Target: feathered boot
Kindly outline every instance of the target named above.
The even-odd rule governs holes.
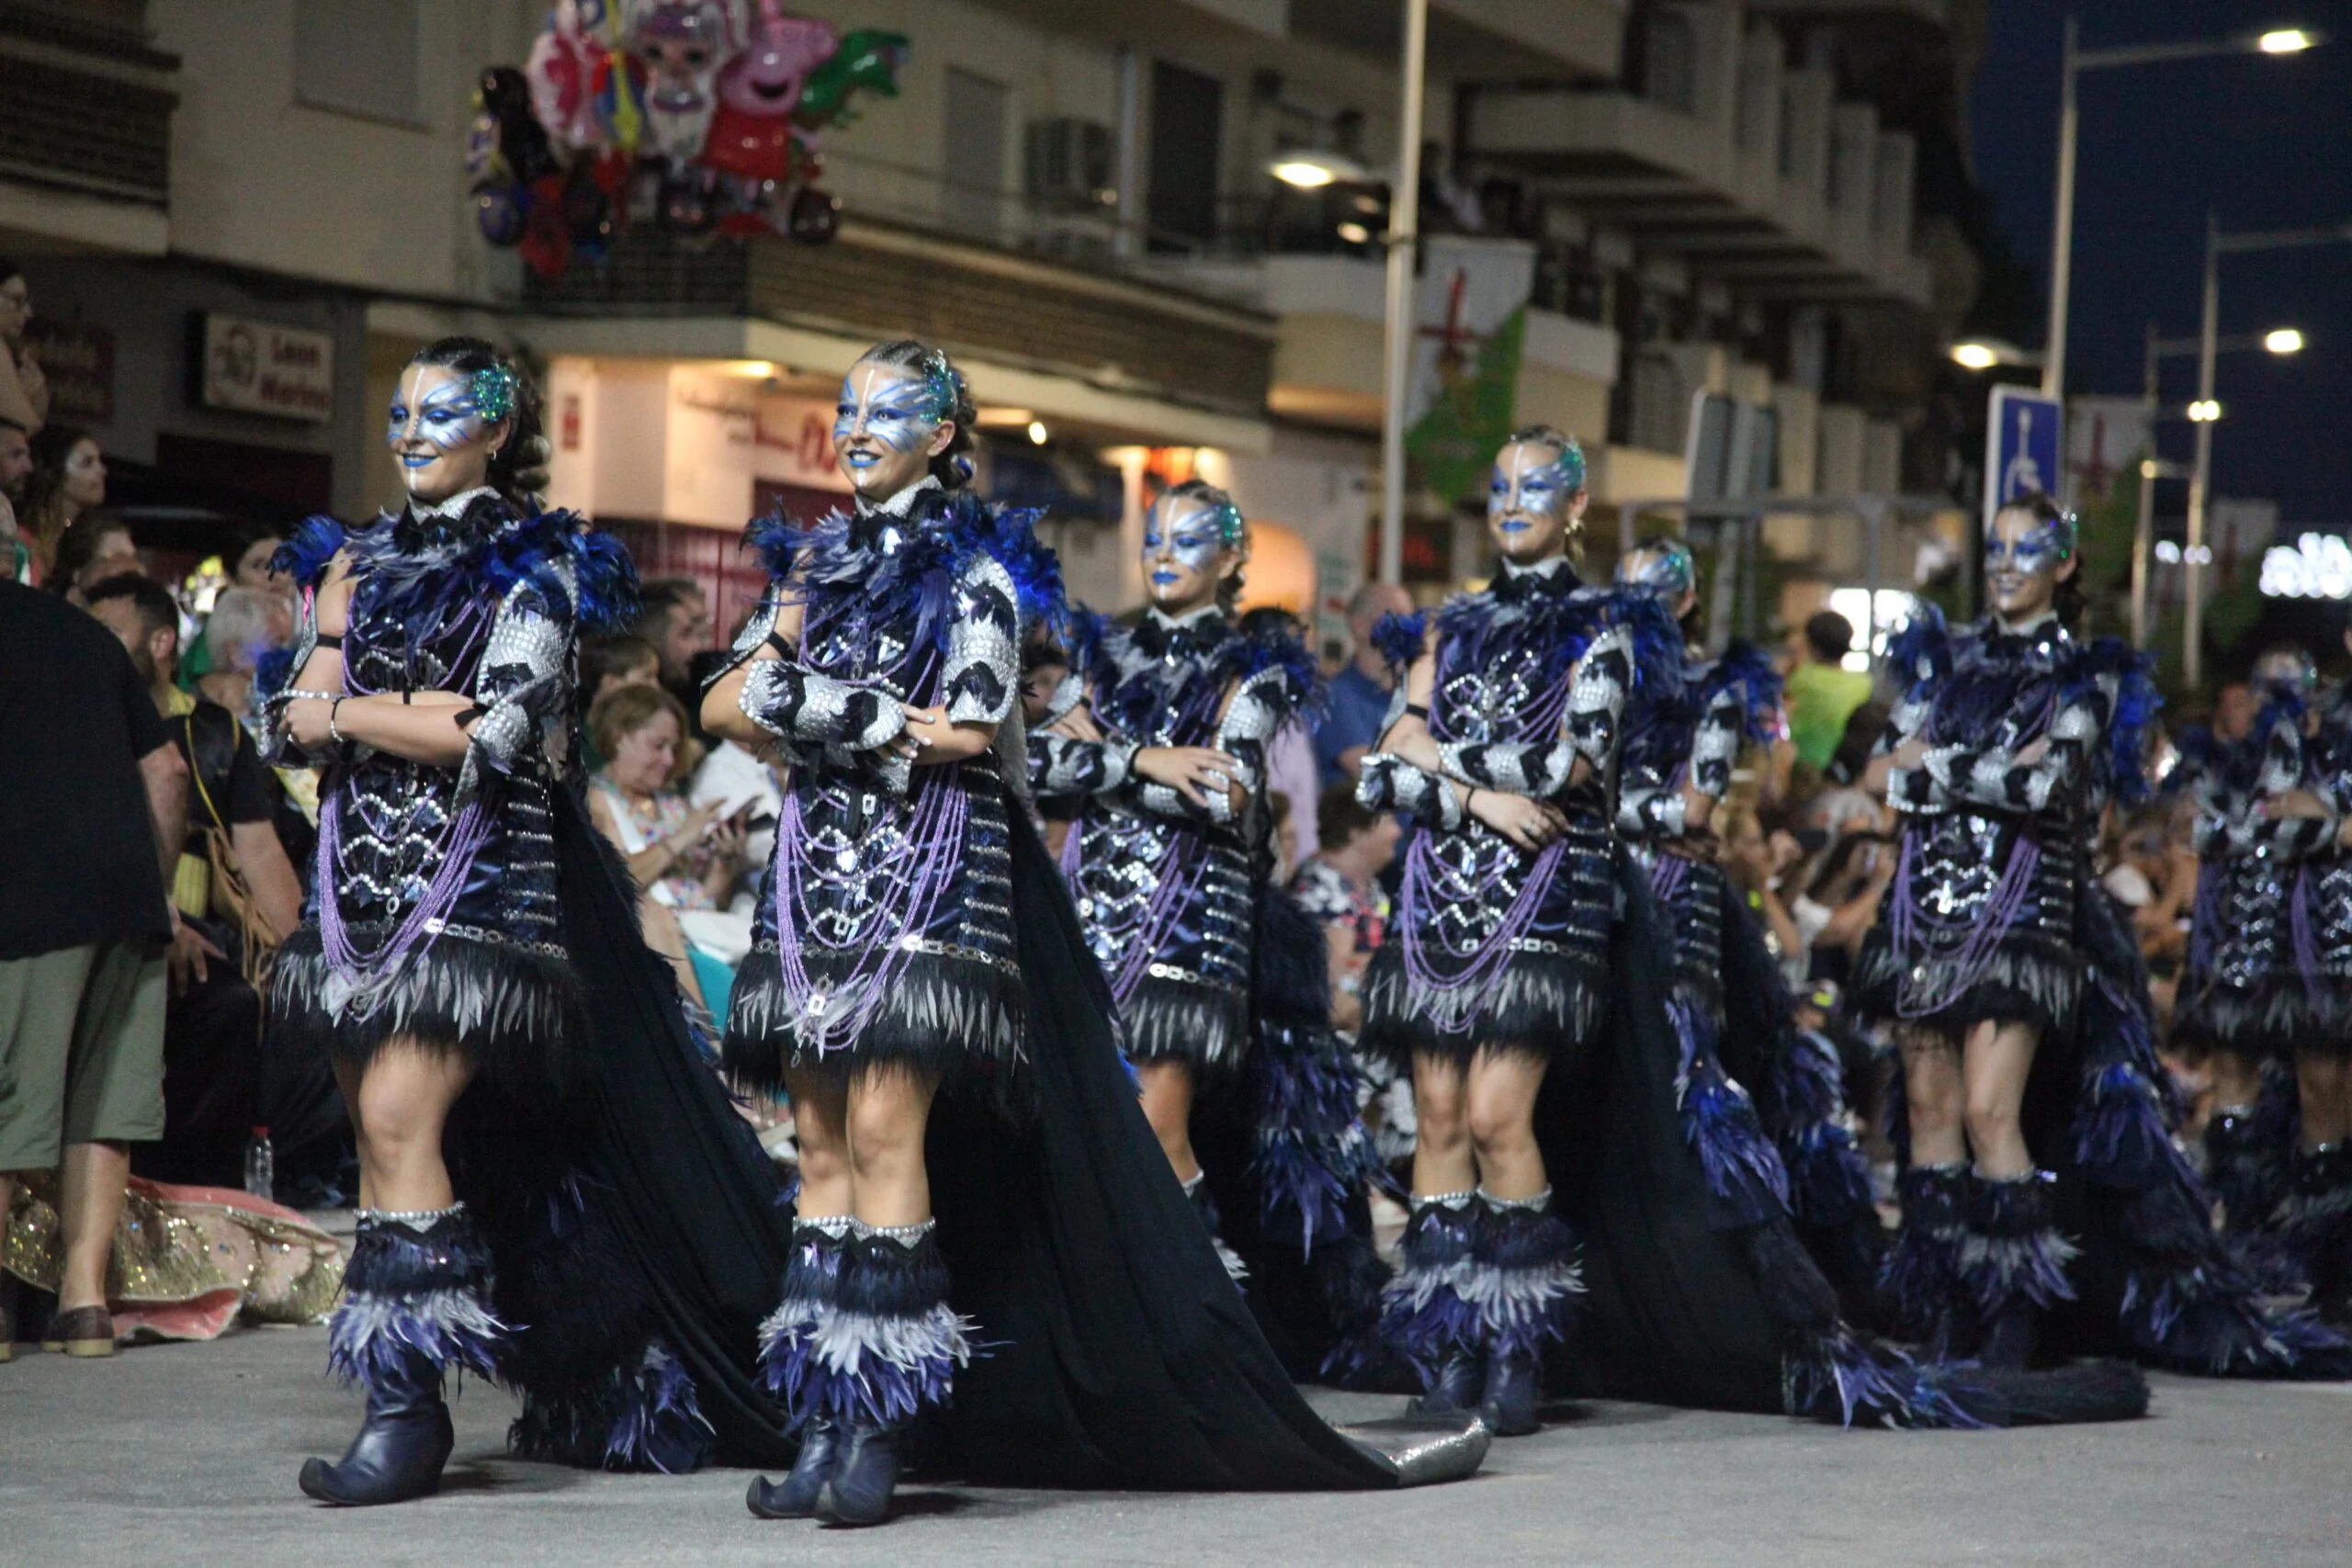
[[[402,1502],[435,1491],[453,1446],[453,1430],[443,1391],[444,1372],[452,1366],[493,1378],[505,1327],[487,1306],[492,1258],[461,1202],[447,1210],[407,1213],[361,1211],[342,1302],[330,1322],[330,1367],[343,1382],[362,1383],[368,1393],[364,1423],[340,1461],[308,1459],[298,1478],[302,1492],[316,1500],[346,1506]]]
[[[747,1495],[747,1505],[755,1516],[769,1518],[802,1518],[815,1516],[818,1499],[838,1457],[841,1432],[835,1415],[813,1401],[816,1348],[838,1308],[841,1269],[846,1239],[855,1222],[846,1215],[800,1219],[796,1223],[778,1308],[763,1323],[760,1338],[762,1371],[768,1387],[782,1398],[802,1441],[792,1472],[780,1485],[755,1476]]]
[[[1441,1194],[1414,1194],[1401,1244],[1403,1266],[1383,1291],[1378,1335],[1382,1343],[1416,1370],[1424,1388],[1415,1408],[1429,1415],[1464,1414],[1477,1408],[1483,1390],[1485,1336],[1479,1312],[1466,1297],[1479,1219],[1476,1192],[1465,1190]]]
[[[1961,1315],[1965,1298],[1960,1274],[1960,1259],[1966,1231],[1969,1171],[1965,1164],[1910,1166],[1896,1179],[1902,1224],[1881,1269],[1877,1294],[1878,1317],[1894,1337],[1920,1346],[1931,1359],[1943,1355],[1957,1339],[1969,1337]]]
[[[1551,1189],[1527,1199],[1500,1199],[1481,1189],[1477,1197],[1480,1218],[1474,1245],[1473,1266],[1463,1294],[1480,1314],[1486,1352],[1478,1412],[1496,1436],[1526,1436],[1537,1430],[1544,1341],[1566,1339],[1574,1296],[1581,1292],[1575,1239],[1566,1224],[1551,1211]]]
[[[2053,1173],[2034,1170],[2014,1178],[1973,1177],[1967,1233],[1961,1250],[1961,1274],[1984,1332],[1975,1355],[1987,1367],[2022,1370],[2030,1363],[2041,1314],[2075,1294],[2065,1269],[2078,1250],[2055,1230]]]

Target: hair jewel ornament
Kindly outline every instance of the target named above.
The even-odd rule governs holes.
[[[952,418],[959,400],[960,390],[956,376],[944,354],[935,348],[925,351],[921,361],[921,370],[925,390],[926,412],[933,421],[943,423]]]
[[[1587,463],[1580,445],[1574,436],[1564,436],[1560,450],[1560,456],[1555,466],[1562,474],[1561,487],[1566,492],[1585,488],[1587,480]]]
[[[469,379],[469,392],[478,417],[487,423],[497,423],[508,418],[514,412],[516,387],[514,375],[503,366],[493,365],[473,371]]]
[[[1209,504],[1216,521],[1221,543],[1227,547],[1238,547],[1246,536],[1246,523],[1238,506],[1220,491]]]

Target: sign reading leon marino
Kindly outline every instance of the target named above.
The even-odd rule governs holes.
[[[332,419],[334,400],[334,340],[330,333],[209,312],[202,316],[200,400],[206,406],[319,423]]]

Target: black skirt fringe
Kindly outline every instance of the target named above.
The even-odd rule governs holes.
[[[1464,1069],[1482,1049],[1554,1060],[1582,1052],[1594,1039],[1605,1014],[1607,971],[1599,961],[1570,953],[1519,953],[1506,962],[1492,1004],[1462,1034],[1442,1033],[1432,1021],[1429,999],[1405,975],[1401,942],[1393,936],[1368,963],[1363,991],[1364,1023],[1358,1036],[1358,1050],[1407,1074],[1416,1055],[1452,1061]]]
[[[2054,938],[2035,932],[2018,932],[2002,941],[1983,974],[1948,1006],[1924,1017],[1905,1020],[1897,1010],[1905,968],[1894,953],[1884,924],[1871,931],[1857,961],[1849,994],[1849,1016],[1864,1022],[1908,1023],[1957,1032],[1986,1020],[2029,1023],[2049,1036],[2073,1029],[2084,983],[2084,960],[2071,946]],[[1950,962],[1930,958],[1929,967]]]
[[[571,1049],[586,1032],[586,1008],[579,979],[568,957],[536,948],[445,933],[408,954],[382,985],[331,1011],[326,994],[330,975],[316,926],[307,924],[289,937],[280,952],[271,978],[269,1024],[275,1043],[297,1055],[324,1055],[339,1064],[361,1068],[390,1038],[407,1038],[431,1048],[456,1048],[474,1061],[483,1079],[526,1098],[562,1094],[570,1079]],[[381,931],[362,927],[352,934],[363,953],[381,939]]]
[[[871,1068],[899,1068],[949,1086],[976,1067],[1002,1079],[1018,1065],[1022,1053],[1023,990],[1017,971],[976,958],[914,953],[891,984],[888,996],[853,1044],[821,1053],[803,1049],[785,991],[777,948],[763,942],[745,958],[736,976],[721,1051],[726,1072],[738,1084],[771,1091],[783,1088],[786,1071],[818,1070],[848,1077]]]
[[[1250,1033],[1250,998],[1247,991],[1186,980],[1146,976],[1121,1010],[1127,1055],[1134,1061],[1178,1061],[1190,1066],[1196,1075],[1236,1067],[1247,1052]]]

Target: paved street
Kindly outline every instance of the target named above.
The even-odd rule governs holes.
[[[322,1376],[322,1328],[242,1331],[215,1345],[146,1347],[96,1363],[33,1353],[0,1369],[0,1562],[14,1564],[553,1564],[756,1563],[804,1560],[928,1564],[1283,1563],[1498,1568],[1521,1563],[1706,1568],[1948,1563],[2339,1566],[2352,1558],[2352,1392],[2159,1379],[2154,1418],[2123,1427],[1987,1435],[1841,1433],[1778,1420],[1608,1404],[1568,1411],[1540,1438],[1498,1445],[1484,1476],[1459,1486],[1388,1495],[1198,1496],[910,1490],[902,1523],[864,1534],[752,1520],[741,1504],[747,1475],[719,1471],[680,1480],[584,1474],[503,1457],[509,1402],[494,1389],[470,1383],[458,1404],[458,1456],[438,1499],[393,1509],[340,1513],[308,1505],[293,1486],[301,1456],[339,1453],[359,1407]],[[1370,1415],[1394,1402],[1340,1395],[1323,1400],[1332,1415]]]

